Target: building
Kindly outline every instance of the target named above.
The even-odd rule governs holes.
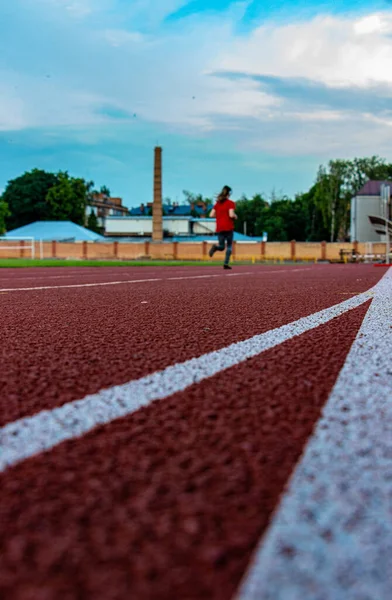
[[[215,219],[208,218],[211,207],[201,199],[195,201],[188,204],[168,203],[163,203],[162,194],[162,147],[154,147],[153,201],[130,210],[128,215],[108,215],[105,219],[105,238],[117,241],[148,241],[159,242],[164,240],[179,241],[212,241],[216,239],[216,228]],[[237,233],[233,236],[236,241],[255,241],[251,238]]]
[[[183,236],[188,237],[192,235],[199,235],[210,236],[215,233],[215,220],[207,218],[195,218],[191,216],[174,215],[172,216],[162,216],[162,223],[163,237],[168,238]],[[120,217],[106,217],[105,236],[111,237],[135,237],[135,238],[152,236],[153,230],[153,220],[152,216],[137,216]]]
[[[104,237],[88,229],[69,221],[37,221],[10,231],[4,235],[5,239],[14,237],[19,238],[33,238],[36,240],[48,241],[69,242],[89,241],[92,242],[105,241]]]
[[[383,184],[392,186],[392,182],[388,181],[368,181],[351,201],[351,233],[350,231],[351,241],[364,242],[385,242],[385,236],[376,230],[370,221],[369,216],[376,217],[385,218],[385,202],[382,197],[382,188]]]
[[[105,230],[105,222],[107,217],[116,216],[125,216],[129,215],[129,209],[122,204],[122,198],[116,197],[109,197],[101,193],[93,194],[88,203],[86,209],[86,220],[90,213],[94,212],[97,217],[99,226]]]
[[[168,203],[162,204],[163,216],[193,216],[197,218],[206,218],[212,207],[208,205],[203,201],[198,201],[190,204]],[[132,208],[129,212],[130,216],[151,216],[153,204],[154,203],[150,202],[146,204],[142,204],[138,207]]]

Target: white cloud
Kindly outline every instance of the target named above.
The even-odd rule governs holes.
[[[256,74],[270,74],[288,77],[304,77],[330,85],[367,85],[371,82],[392,82],[392,71],[389,66],[392,60],[392,39],[385,34],[392,31],[392,13],[380,13],[356,20],[347,16],[343,17],[319,16],[309,21],[275,26],[271,23],[263,25],[252,32],[248,39],[233,40],[233,44],[217,57],[214,65],[216,69],[236,70]],[[365,31],[374,35],[367,37],[362,36]]]
[[[386,18],[379,14],[374,14],[362,18],[358,20],[354,23],[354,32],[360,35],[376,34],[388,31],[390,24],[390,20]]]
[[[304,78],[336,89],[365,89],[372,84],[392,85],[392,38],[388,35],[392,30],[392,12],[371,14],[357,19],[352,16],[319,16],[311,20],[287,24],[268,22],[246,35],[236,35],[231,12],[218,18],[194,19],[155,31],[158,21],[183,4],[185,0],[139,0],[131,4],[122,16],[123,23],[105,18],[91,23],[88,18],[72,27],[71,16],[80,18],[92,10],[103,11],[113,0],[102,0],[95,4],[90,0],[39,0],[70,14],[70,20],[55,32],[60,50],[54,55],[53,39],[42,28],[39,47],[31,49],[34,65],[45,65],[50,58],[55,65],[53,78],[47,80],[43,74],[33,75],[28,63],[15,74],[10,69],[1,74],[0,129],[88,125],[94,126],[109,121],[100,107],[111,107],[185,134],[233,134],[232,141],[241,149],[259,149],[283,154],[320,153],[341,150],[367,153],[388,145],[392,126],[390,116],[378,114],[376,120],[371,110],[310,105],[305,93],[303,101],[263,90],[258,82],[248,78],[234,80],[214,75],[217,71],[237,72],[286,78]],[[152,30],[140,32],[136,26],[144,14]]]
[[[98,109],[108,101],[103,92],[101,95],[90,93],[52,82],[50,78],[39,79],[27,76],[19,77],[12,73],[0,71],[0,80],[12,82],[11,84],[0,86],[0,131],[22,130],[27,128],[54,127],[68,125],[92,125],[106,122],[104,116],[100,115]]]

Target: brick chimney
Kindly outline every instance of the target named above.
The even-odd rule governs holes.
[[[153,230],[152,239],[155,243],[163,240],[163,226],[162,191],[162,147],[155,147],[154,152],[154,184],[153,217]]]

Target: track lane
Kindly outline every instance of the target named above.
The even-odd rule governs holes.
[[[363,267],[345,270],[345,280],[341,282],[341,271],[323,267],[279,276],[271,272],[259,278],[251,276],[226,278],[169,281],[132,287],[50,290],[0,296],[0,315],[1,353],[0,386],[3,392],[0,402],[0,425],[54,406],[58,406],[106,387],[136,379],[172,364],[183,361],[279,326],[337,303],[372,286],[381,277],[378,270]]]
[[[0,476],[2,529],[0,536],[0,596],[5,600],[43,597],[47,600],[79,597],[104,600],[130,598],[164,600],[176,598],[226,600],[234,593],[253,550],[267,524],[281,492],[341,368],[367,308],[362,306],[333,321],[170,398],[140,410],[131,416],[96,430],[80,440],[65,443],[48,453],[26,461]]]
[[[237,600],[298,600],[310,596],[327,600],[390,599],[392,587],[392,557],[391,550],[392,528],[392,373],[390,355],[392,344],[392,269],[388,269],[378,286],[368,311],[315,429],[291,478],[281,504],[277,510],[265,539],[252,558],[252,564],[241,586]]]
[[[289,274],[313,268],[309,266],[281,265],[253,267],[249,266],[239,266],[229,273],[223,271],[221,266],[179,267],[149,268],[134,267],[104,268],[95,268],[95,271],[85,271],[84,267],[79,268],[79,272],[73,272],[69,274],[68,269],[63,268],[63,273],[59,268],[57,275],[52,275],[53,268],[41,268],[36,270],[35,274],[22,277],[17,273],[10,277],[0,278],[0,293],[12,290],[31,291],[44,287],[58,289],[68,286],[85,284],[87,288],[95,282],[98,286],[107,282],[118,281],[138,281],[154,279],[158,281],[183,280],[197,278],[236,277],[251,273],[256,276]]]

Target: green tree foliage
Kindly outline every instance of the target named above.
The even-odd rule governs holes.
[[[257,194],[250,199],[243,195],[236,203],[236,210],[237,218],[235,226],[237,231],[243,233],[246,231],[246,234],[252,236],[257,236],[262,235],[263,229],[268,207],[268,202],[259,194]]]
[[[236,213],[238,217],[236,224],[236,231],[252,236],[262,236],[265,231],[268,235],[268,239],[276,241],[288,241],[294,239],[300,241],[305,239],[307,224],[309,218],[308,213],[306,199],[300,196],[293,201],[286,196],[278,197],[274,196],[272,201],[268,202],[260,195],[258,194],[250,199],[243,197],[236,203]]]
[[[317,176],[316,184],[315,203],[320,209],[323,219],[324,225],[329,227],[330,232],[329,237],[329,241],[335,241],[339,232],[339,237],[345,237],[345,233],[348,229],[349,221],[349,211],[350,203],[353,192],[350,188],[349,181],[352,169],[352,165],[350,161],[342,160],[329,161],[328,167],[320,166]]]
[[[105,196],[105,197],[110,198],[111,194],[110,189],[106,186],[102,186],[100,189],[100,193]]]
[[[13,180],[9,181],[1,199],[9,206],[9,213],[6,217],[6,225],[8,230],[22,226],[38,220],[69,220],[84,226],[85,218],[85,211],[87,202],[92,199],[94,183],[80,178],[73,178],[66,172],[60,172],[56,174],[37,169],[32,170]]]
[[[302,225],[300,235],[296,235],[291,239],[295,239],[298,241],[318,241],[327,240],[329,233],[328,224],[325,226],[321,210],[315,201],[315,197],[317,190],[317,186],[313,185],[311,189],[306,193],[298,194],[295,199],[295,203],[298,205],[302,218]]]
[[[49,190],[46,199],[53,220],[69,220],[80,225],[84,225],[87,201],[87,197],[89,192],[89,184],[83,179],[70,177],[67,172],[58,172],[56,184]]]
[[[57,178],[55,174],[46,172],[37,168],[15,179],[8,182],[7,186],[2,196],[3,201],[7,203],[9,208],[10,214],[6,219],[7,229],[12,229],[23,226],[37,220],[47,220],[51,218],[50,211],[46,199],[48,192],[56,183]]]
[[[87,228],[92,231],[96,233],[101,233],[101,229],[99,225],[97,216],[93,210],[92,209],[88,217],[87,224]]]
[[[330,160],[327,166],[320,165],[314,185],[309,191],[298,195],[292,200],[284,196],[279,198],[274,194],[269,203],[259,194],[250,199],[243,197],[236,203],[237,220],[236,230],[252,236],[260,236],[264,231],[268,233],[268,239],[275,241],[288,241],[292,239],[299,241],[344,241],[348,239],[350,222],[350,208],[351,200],[368,180],[392,180],[392,164],[377,156],[367,158],[356,158],[352,160]]]
[[[8,205],[0,196],[0,235],[4,234],[6,230],[6,219],[10,214],[8,206]]]
[[[185,201],[191,205],[195,205],[200,202],[205,202],[207,215],[212,208],[213,204],[212,198],[205,197],[201,194],[194,194],[186,190],[182,190],[185,197]],[[200,216],[196,210],[191,210],[191,216],[196,218]]]
[[[348,237],[350,218],[350,208],[351,200],[368,180],[387,180],[392,178],[392,164],[388,164],[385,160],[377,156],[365,158],[356,158],[352,160],[330,160],[327,166],[320,166],[316,179],[314,201],[322,216],[324,228],[329,228],[328,241],[345,241]]]

